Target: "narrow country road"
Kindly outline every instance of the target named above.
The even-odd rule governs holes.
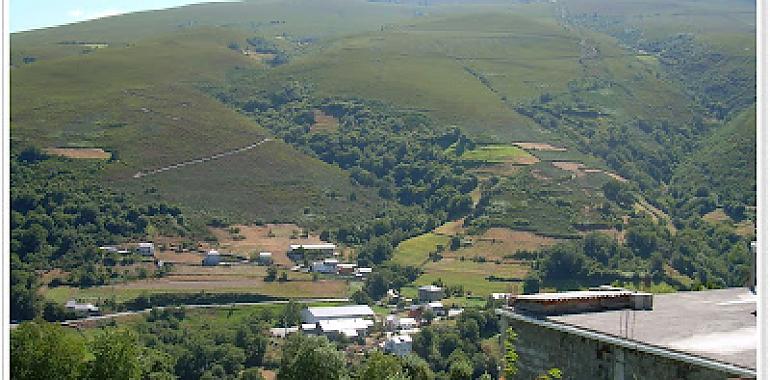
[[[274,141],[270,138],[265,138],[265,139],[247,146],[232,150],[206,157],[186,161],[156,169],[144,172],[140,171],[133,175],[133,178],[139,178],[150,175],[156,174],[170,170],[179,168],[190,165],[204,163],[208,161],[232,155],[253,149],[267,142]]]
[[[252,306],[278,304],[287,304],[290,300],[275,300],[271,301],[267,301],[247,303],[234,303],[212,304],[192,304],[168,306],[160,306],[155,308],[161,310],[169,308],[174,308],[183,307],[187,309],[223,308],[242,306]],[[60,322],[61,325],[69,325],[79,322],[98,321],[133,315],[149,313],[153,308],[150,308],[141,310],[120,312],[102,315],[84,317]],[[313,303],[324,303],[349,302],[349,298],[318,298],[316,299],[305,299],[293,300],[294,302],[302,304]],[[10,323],[10,329],[16,328],[19,323]]]

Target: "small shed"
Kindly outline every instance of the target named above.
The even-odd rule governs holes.
[[[154,256],[155,248],[154,244],[150,242],[142,242],[138,244],[137,248],[137,252],[142,255],[145,256]]]
[[[221,257],[219,252],[215,250],[210,250],[206,255],[202,261],[202,265],[205,266],[218,266],[221,260]]]
[[[258,261],[260,264],[264,265],[268,265],[272,263],[273,261],[272,254],[273,253],[264,251],[265,252],[259,252]]]

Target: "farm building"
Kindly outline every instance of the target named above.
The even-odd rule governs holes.
[[[375,317],[375,313],[369,306],[363,305],[350,305],[346,306],[326,307],[309,307],[301,311],[302,318],[304,323],[310,323],[314,324],[324,320],[347,319],[361,318],[372,319]]]
[[[369,276],[372,272],[372,268],[368,267],[360,267],[355,270],[354,276],[358,278],[364,279]]]
[[[155,248],[154,244],[150,242],[143,242],[138,244],[137,248],[137,252],[142,255],[145,256],[154,256]]]
[[[258,257],[258,262],[263,265],[268,265],[272,263],[273,262],[272,253],[270,252],[259,252]]]
[[[324,243],[320,244],[294,244],[290,245],[287,254],[289,258],[295,261],[299,261],[309,257],[313,258],[322,257],[330,257],[336,255],[336,245],[329,243]]]
[[[418,288],[418,297],[421,302],[428,302],[439,301],[444,298],[444,292],[443,288],[433,285],[425,285],[427,286],[422,286]]]
[[[520,356],[519,375],[523,378],[533,378],[549,368],[558,367],[574,378],[594,378],[617,379],[651,378],[693,380],[756,379],[757,347],[756,295],[743,288],[734,288],[656,295],[654,308],[636,308],[631,305],[621,306],[625,291],[605,290],[602,297],[586,294],[571,294],[564,299],[550,295],[541,298],[547,305],[537,306],[534,314],[530,308],[504,307],[496,311],[501,317],[501,328],[504,333],[509,325],[518,335],[516,346]],[[549,313],[567,307],[568,313]]]
[[[91,303],[80,303],[74,300],[68,300],[65,304],[65,308],[73,311],[85,313],[90,314],[94,314],[99,312],[99,308]]]
[[[341,318],[339,319],[332,319],[320,320],[317,324],[317,331],[331,339],[339,338],[341,337],[350,338],[363,337],[367,335],[374,324],[374,321],[370,319],[360,318]]]
[[[112,253],[117,253],[118,251],[118,247],[114,246],[100,246],[98,249],[103,252]]]
[[[493,300],[506,300],[510,299],[511,295],[510,293],[491,293],[490,296]]]
[[[311,268],[312,272],[328,274],[335,274],[337,273],[339,261],[336,259],[325,259],[325,260],[312,263]]]
[[[221,257],[219,252],[215,250],[210,250],[206,255],[202,261],[202,265],[205,266],[218,266],[221,260]]]
[[[398,335],[390,338],[385,342],[384,347],[385,351],[398,356],[404,356],[410,354],[412,350],[412,338],[408,335]]]
[[[407,317],[399,317],[395,315],[390,315],[386,317],[385,323],[385,327],[392,331],[412,330],[418,327],[418,324],[415,318]]]
[[[357,264],[353,263],[339,263],[337,266],[337,273],[341,276],[353,276],[356,271]]]

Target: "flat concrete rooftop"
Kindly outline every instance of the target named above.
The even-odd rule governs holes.
[[[685,352],[747,368],[756,369],[757,333],[756,317],[750,313],[756,310],[757,297],[745,288],[725,289],[655,295],[653,309],[649,311],[635,310],[622,310],[551,316],[545,319],[575,326],[671,349]]]

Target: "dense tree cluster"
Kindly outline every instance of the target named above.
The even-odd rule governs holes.
[[[11,226],[11,285],[12,319],[32,319],[41,310],[36,297],[37,280],[36,270],[59,268],[72,272],[67,281],[73,285],[88,286],[103,284],[120,278],[124,273],[115,266],[121,264],[129,264],[133,257],[101,252],[96,247],[144,237],[150,225],[159,230],[182,234],[186,233],[185,220],[179,208],[162,203],[140,206],[127,195],[111,191],[98,181],[96,173],[101,170],[103,163],[91,163],[47,156],[35,148],[27,148],[11,156],[11,211],[9,217]]]
[[[376,264],[388,259],[393,247],[403,240],[432,229],[447,220],[466,214],[473,207],[469,193],[478,185],[476,177],[467,173],[461,165],[459,154],[474,143],[457,128],[440,128],[430,119],[422,114],[397,110],[378,103],[359,100],[316,99],[311,96],[309,88],[302,83],[292,82],[270,91],[250,87],[241,82],[233,88],[219,90],[216,95],[219,99],[236,107],[297,148],[349,172],[354,183],[361,186],[376,188],[381,197],[393,204],[381,210],[374,219],[366,222],[336,223],[332,226],[324,226],[323,237],[351,244],[366,243],[362,249],[364,263]],[[321,130],[315,128],[316,112],[323,112],[338,120],[338,126]]]
[[[477,379],[486,373],[498,379],[498,345],[496,341],[491,345],[482,345],[483,341],[490,338],[499,333],[498,320],[492,309],[480,311],[470,310],[463,313],[457,320],[455,326],[443,324],[424,327],[413,337],[413,352],[428,362],[438,379]]]

